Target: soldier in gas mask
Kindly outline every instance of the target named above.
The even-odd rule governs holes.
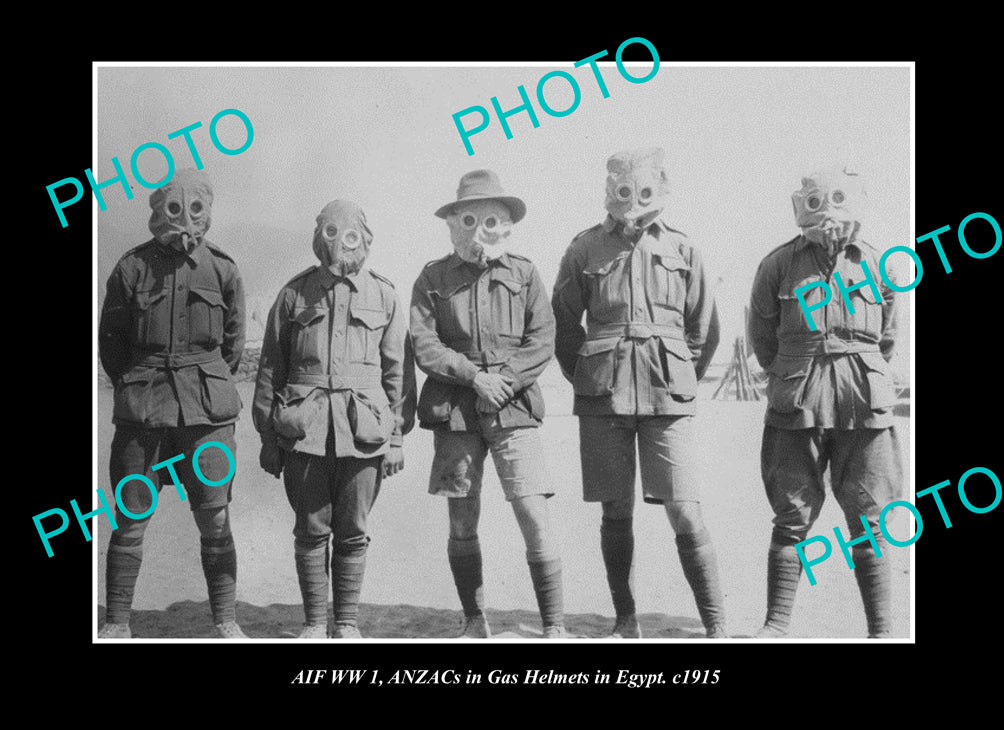
[[[294,542],[296,567],[305,610],[305,623],[299,639],[326,638],[329,560],[334,614],[333,638],[361,638],[356,619],[368,545],[367,520],[383,479],[403,469],[402,439],[413,421],[414,376],[406,345],[406,319],[391,281],[364,267],[373,237],[362,210],[351,202],[335,200],[326,205],[316,219],[312,249],[321,263],[300,273],[282,288],[268,316],[254,398],[253,419],[262,441],[260,465],[277,479],[282,473],[289,502],[295,513]]]
[[[669,193],[661,147],[618,153],[607,159],[606,221],[577,235],[562,259],[552,301],[557,324],[556,355],[575,392],[574,411],[579,420],[584,500],[602,503],[601,547],[616,616],[612,637],[640,639],[632,577],[634,544],[633,509],[635,498],[636,440],[644,501],[664,506],[674,533],[683,571],[693,591],[708,638],[726,637],[724,610],[713,544],[702,520],[693,431],[698,383],[710,362],[718,342],[718,325],[713,298],[699,251],[684,234],[669,227],[661,218]],[[581,324],[583,311],[587,314],[585,330]]]
[[[417,364],[428,376],[419,399],[418,414],[422,427],[434,430],[435,452],[429,491],[449,498],[450,534],[447,553],[464,614],[463,638],[490,638],[491,632],[484,611],[481,551],[478,532],[483,465],[489,450],[492,455],[505,496],[512,506],[524,538],[528,565],[538,602],[545,638],[564,638],[561,563],[549,521],[546,499],[554,493],[547,479],[538,429],[544,414],[544,401],[536,380],[552,357],[554,325],[540,277],[531,261],[508,250],[511,227],[526,215],[523,200],[505,194],[494,171],[477,170],[462,176],[455,201],[442,206],[435,214],[447,221],[454,252],[427,265],[415,283],[412,296],[411,327]]]
[[[153,500],[149,484],[159,489],[177,473],[177,485],[183,485],[201,536],[201,555],[216,632],[221,638],[246,638],[235,621],[236,554],[229,521],[232,480],[231,461],[219,443],[235,455],[234,425],[242,405],[231,376],[238,368],[244,344],[244,294],[239,272],[232,258],[204,237],[210,226],[213,189],[205,172],[182,170],[150,196],[152,240],[131,250],[119,261],[109,279],[99,327],[100,359],[115,388],[114,421],[116,428],[111,448],[110,474],[113,487],[129,475],[143,475],[149,483],[134,478],[123,485],[107,559],[107,614],[99,638],[129,638],[131,603],[142,559],[142,546]],[[192,469],[192,459],[197,450],[200,478]],[[180,454],[185,458],[164,464]]]
[[[829,467],[833,494],[844,512],[852,540],[865,536],[864,518],[875,537],[852,546],[855,574],[864,603],[869,637],[882,639],[891,635],[889,562],[875,554],[888,549],[877,523],[882,508],[900,493],[903,475],[893,419],[894,392],[887,362],[894,353],[896,331],[893,291],[873,277],[879,270],[879,253],[860,233],[865,196],[859,176],[842,170],[828,170],[803,178],[801,187],[792,197],[796,222],[802,233],[769,253],[759,265],[752,291],[748,336],[758,361],[769,372],[768,401],[761,456],[762,477],[775,516],[768,558],[768,608],[765,624],[756,636],[766,638],[786,635],[802,568],[794,545],[806,539],[824,502],[824,473]],[[849,291],[849,305],[837,294],[823,307],[813,310],[811,326],[794,291],[814,281],[824,281],[836,292],[838,282]],[[821,303],[822,289],[816,286],[804,292],[808,306]]]

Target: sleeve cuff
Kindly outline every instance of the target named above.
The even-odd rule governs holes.
[[[465,358],[461,367],[462,373],[461,371],[458,375],[465,385],[472,387],[475,377],[480,371],[477,366]]]

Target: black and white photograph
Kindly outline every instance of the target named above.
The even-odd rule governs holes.
[[[98,67],[98,158],[131,156],[129,173],[151,183],[173,177],[155,190],[109,184],[97,219],[103,382],[98,390],[99,466],[110,456],[115,473],[97,480],[113,487],[131,473],[173,484],[158,463],[216,440],[237,455],[232,485],[207,486],[185,473],[186,505],[173,488],[162,490],[151,517],[98,530],[99,638],[237,638],[496,639],[911,638],[910,550],[860,544],[850,571],[832,532],[860,538],[864,514],[881,541],[879,511],[906,493],[910,449],[910,297],[893,293],[879,275],[880,254],[909,234],[910,66],[796,66],[704,67],[600,62],[539,83],[549,66]],[[795,545],[810,535],[827,535],[833,552],[806,584]],[[834,288],[828,304],[806,315],[793,289],[820,278]],[[133,515],[151,509],[150,482],[136,479],[119,492]],[[216,445],[199,452],[208,481],[223,479],[230,466]],[[841,298],[832,272],[850,289],[863,280],[863,259],[877,282]],[[466,136],[481,111],[452,118],[463,106],[489,110],[486,130]],[[906,541],[910,523],[889,518],[889,530]],[[806,311],[824,299],[818,290],[805,294]]]
[[[922,135],[923,64],[914,60],[692,61],[676,59],[661,37],[623,36],[554,61],[94,61],[91,65],[91,155],[44,168],[45,228],[91,242],[87,300],[72,311],[86,364],[92,435],[72,485],[32,499],[35,574],[61,560],[74,568],[73,631],[82,659],[154,667],[163,651],[227,665],[229,682],[251,686],[323,685],[346,694],[433,683],[480,695],[514,685],[552,693],[628,691],[687,703],[715,692],[769,691],[757,665],[816,652],[827,680],[880,651],[895,666],[922,655],[924,643],[975,631],[962,618],[982,605],[992,555],[974,550],[995,522],[1000,468],[970,391],[992,369],[991,350],[966,333],[992,310],[957,303],[986,293],[1000,242],[996,189],[959,183],[938,210],[924,191]],[[932,372],[933,356],[949,348],[949,373]],[[1001,400],[988,379],[982,405],[993,410]],[[962,379],[958,404],[944,389],[952,378]],[[977,167],[1000,164],[995,148]],[[940,587],[957,580],[954,603]]]

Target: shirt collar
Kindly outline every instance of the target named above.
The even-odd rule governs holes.
[[[465,264],[469,264],[473,267],[478,268],[473,264],[462,259],[455,251],[450,256],[448,262],[448,266],[454,269],[459,268]],[[508,253],[504,253],[502,256],[489,262],[488,267],[489,269],[496,265],[506,268],[511,268],[511,261]]]
[[[644,230],[644,232],[657,238],[661,235],[662,232],[670,230],[667,224],[659,216]],[[608,233],[620,233],[623,224],[608,214],[602,225],[603,229]]]
[[[171,243],[162,243],[158,240],[157,243],[166,252],[172,255],[183,255],[192,261],[196,263],[197,256],[200,251],[205,245],[205,238],[201,241],[193,241],[189,246],[187,250],[181,250]]]
[[[338,281],[344,281],[355,291],[359,291],[359,276],[363,273],[363,269],[343,277],[335,275],[326,266],[320,265],[321,275],[321,283],[324,288],[327,288]]]
[[[870,244],[859,237],[854,237],[841,247],[840,251],[850,248],[854,248],[860,253],[866,247],[871,248]],[[811,241],[802,233],[795,244],[795,249],[798,253],[808,246],[818,245]],[[820,246],[821,251],[823,250]]]

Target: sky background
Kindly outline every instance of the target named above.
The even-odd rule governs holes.
[[[191,133],[216,192],[209,239],[231,254],[242,271],[251,307],[269,307],[284,282],[315,262],[310,243],[316,215],[329,200],[346,197],[362,206],[375,237],[367,266],[393,280],[404,305],[423,265],[452,251],[446,224],[432,213],[455,198],[460,175],[477,168],[495,169],[506,192],[525,201],[528,215],[513,230],[514,251],[533,259],[550,290],[562,255],[575,234],[604,220],[605,159],[619,150],[663,146],[672,195],[663,217],[700,247],[717,288],[723,331],[717,361],[729,358],[732,338],[742,333],[742,317],[758,262],[772,249],[797,235],[790,197],[804,175],[823,167],[847,165],[861,174],[868,196],[864,236],[880,249],[910,244],[910,70],[908,66],[727,67],[661,66],[655,77],[641,85],[627,82],[612,64],[599,64],[610,95],[603,99],[590,68],[556,62],[521,66],[98,67],[95,177],[99,182],[114,175],[110,157],[117,156],[127,173],[132,150],[146,142],[159,142],[171,150],[178,168],[193,166],[183,138],[168,140],[167,134],[200,120],[204,126]],[[131,201],[118,184],[103,190],[108,210],[96,212],[98,305],[108,276],[121,254],[149,239],[149,190],[134,182]],[[490,110],[493,95],[505,111],[520,104],[517,85],[524,84],[540,123],[535,129],[525,112],[508,118],[514,137],[508,141],[494,113],[487,129],[471,138],[475,155],[468,156],[451,115],[475,104]],[[550,117],[540,109],[535,92],[539,78],[555,68],[570,72],[582,90],[579,107],[567,117]],[[255,126],[252,146],[237,156],[222,155],[209,140],[210,119],[226,107],[241,109]],[[147,150],[137,160],[144,179],[159,180],[167,170],[162,154]],[[569,86],[558,77],[544,87],[551,108],[565,109],[573,100]],[[230,115],[217,127],[222,142],[233,149],[245,140],[244,126]],[[647,75],[652,63],[626,64],[636,77]],[[905,375],[906,357],[893,362]],[[903,333],[909,328],[909,312],[903,311]],[[910,350],[905,337],[899,353]]]

